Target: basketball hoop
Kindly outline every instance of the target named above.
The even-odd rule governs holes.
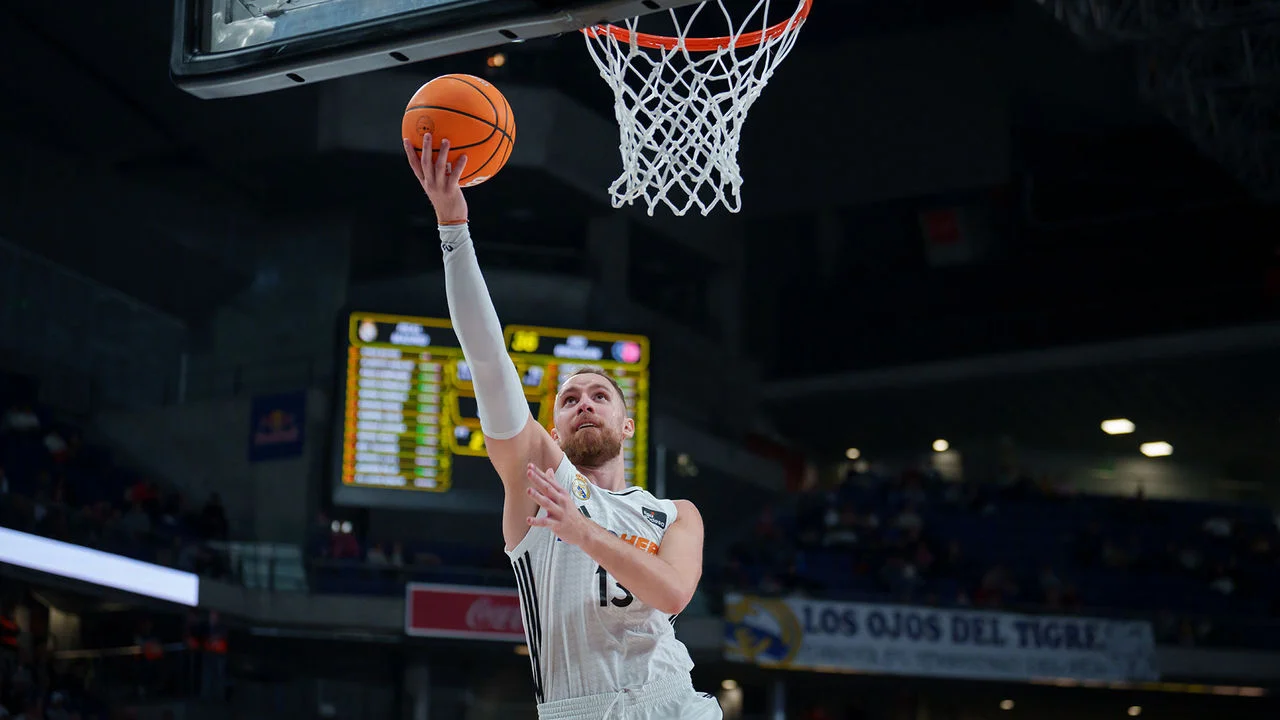
[[[742,129],[749,111],[781,61],[789,54],[809,13],[813,0],[799,0],[791,18],[769,26],[770,0],[757,0],[748,16],[735,22],[725,5],[733,0],[705,0],[683,21],[669,9],[677,35],[665,36],[638,32],[639,17],[617,25],[599,25],[583,29],[588,50],[615,97],[615,114],[619,123],[623,172],[609,188],[615,209],[643,199],[651,216],[659,203],[664,203],[679,217],[696,205],[705,217],[719,204],[734,213],[741,211],[741,176],[737,159]],[[730,32],[724,37],[689,37],[695,20],[709,7],[718,6]]]

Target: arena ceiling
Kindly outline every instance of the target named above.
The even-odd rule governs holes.
[[[1090,54],[1032,0],[920,0],[839,2],[819,4],[794,55],[826,54],[834,78],[877,73],[874,63],[841,62],[834,49],[847,39],[924,32],[931,28],[997,22],[1030,61],[1015,64],[1010,177],[1006,187],[985,188],[1008,214],[1010,244],[967,268],[936,268],[923,257],[913,218],[921,199],[865,201],[852,195],[843,206],[778,210],[762,200],[749,207],[747,288],[779,287],[776,293],[747,292],[748,346],[768,378],[776,380],[1257,320],[1274,311],[1274,298],[1263,293],[1276,222],[1129,90],[1130,58],[1121,53]],[[200,101],[176,89],[166,75],[171,32],[169,12],[125,13],[111,3],[84,4],[69,14],[61,4],[8,4],[0,9],[0,49],[5,67],[30,69],[0,77],[9,110],[0,118],[2,143],[27,159],[0,169],[7,203],[0,225],[7,238],[179,317],[199,320],[253,280],[235,256],[237,235],[257,217],[270,214],[344,211],[373,218],[369,235],[415,232],[424,210],[398,159],[367,153],[315,153],[318,94],[314,87],[223,101]],[[511,46],[503,81],[547,83],[609,116],[607,91],[578,43],[561,37]],[[480,200],[505,222],[554,228],[565,213],[607,212],[603,199],[587,198],[535,171],[518,171],[519,182],[493,185]],[[902,232],[882,233],[878,242],[857,236],[816,274],[805,238],[780,254],[778,232],[805,235],[820,211],[840,215],[851,229],[870,222],[905,225]],[[569,257],[580,249],[550,230],[529,246],[543,257]],[[767,177],[771,155],[758,153],[744,163],[754,178]],[[829,92],[828,79],[793,76],[785,82]],[[1033,161],[1039,171],[1030,179],[1019,169]]]

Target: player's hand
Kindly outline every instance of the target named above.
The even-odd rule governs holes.
[[[468,220],[468,207],[458,180],[464,176],[468,158],[464,153],[455,164],[448,162],[450,143],[448,139],[442,139],[440,149],[433,160],[432,137],[428,132],[422,139],[423,152],[419,153],[408,138],[402,139],[409,163],[422,188],[432,203],[440,223],[455,223]]]
[[[540,469],[530,463],[527,468],[529,483],[528,493],[547,513],[542,517],[534,516],[527,518],[530,526],[550,528],[562,541],[577,546],[581,546],[593,524],[578,509],[569,492],[554,482],[554,471]]]

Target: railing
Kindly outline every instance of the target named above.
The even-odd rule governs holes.
[[[306,557],[301,545],[247,542],[211,542],[206,545],[222,557],[229,572],[228,579],[247,588],[275,592],[301,592],[399,595],[407,582],[435,582],[500,587],[514,586],[514,577],[509,569],[444,565],[437,563],[400,564],[372,563],[367,561]]]
[[[409,581],[503,587],[515,585],[511,571],[506,568],[456,566],[437,564],[412,564],[396,566],[357,560],[309,559],[300,545],[250,542],[210,542],[183,546],[187,550],[199,550],[211,560],[196,569],[206,576],[232,582],[247,588],[267,592],[398,596]],[[1139,612],[1101,607],[1086,607],[1069,614],[1152,621],[1160,643],[1230,648],[1273,650],[1280,645],[1280,618],[1168,612]],[[700,593],[685,615],[723,615],[723,588],[715,584],[716,568],[712,565],[707,567]],[[893,603],[891,595],[877,593],[812,594],[825,599]],[[144,547],[126,554],[152,562],[174,565],[179,558],[190,553],[146,552]],[[1034,604],[1011,604],[1001,609],[1045,615],[1067,614],[1063,611]],[[10,499],[0,495],[0,522],[5,521]],[[99,548],[119,552],[120,548]]]
[[[276,592],[309,592],[309,587],[302,549],[299,545],[255,542],[226,542],[214,541],[207,544],[210,549],[224,557],[233,580],[246,588]]]
[[[93,679],[82,691],[109,705],[164,699],[189,699],[201,696],[203,653],[190,651],[181,643],[169,643],[152,647],[150,656],[139,646],[53,651],[51,656],[74,674],[83,673],[83,677]],[[213,693],[206,693],[213,700]]]

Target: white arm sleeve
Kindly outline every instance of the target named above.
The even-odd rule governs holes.
[[[500,323],[481,272],[467,224],[439,226],[442,249],[444,253],[444,271],[448,304],[452,324],[471,372],[482,430],[486,436],[501,440],[516,437],[524,428],[531,416],[518,372],[506,350]]]

